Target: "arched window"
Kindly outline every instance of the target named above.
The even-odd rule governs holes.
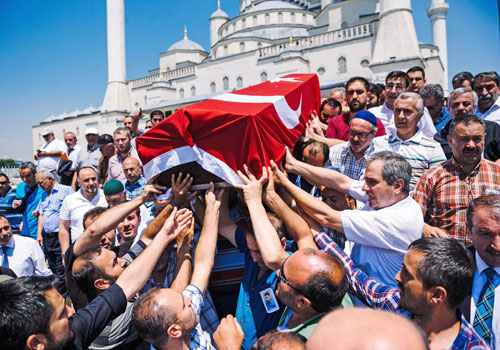
[[[278,23],[282,23],[283,21],[283,14],[284,13],[280,12],[278,14]]]
[[[244,42],[240,42],[239,46],[240,50],[240,52],[245,52],[245,44]]]
[[[369,62],[368,59],[362,59],[360,63],[361,67],[365,68],[369,66]]]
[[[346,21],[342,21],[341,24],[341,29],[347,28],[348,27],[348,23]]]
[[[296,21],[295,13],[291,13],[291,22],[293,23],[297,22]]]
[[[238,77],[236,81],[237,85],[237,88],[242,88],[243,86],[243,81],[242,77]]]
[[[256,26],[258,22],[257,21],[257,16],[253,16],[253,25]]]
[[[192,86],[191,89],[191,96],[196,96],[196,90],[195,86]]]
[[[228,54],[228,45],[224,45],[223,50],[224,48],[224,56],[227,56]]]
[[[213,92],[211,93],[216,92],[216,86],[215,82],[212,82],[210,85],[210,91]]]
[[[347,69],[346,58],[342,56],[338,58],[337,63],[337,68],[338,74],[346,73],[347,71]]]
[[[247,19],[243,18],[241,23],[242,29],[245,29],[246,27],[246,20]]]
[[[179,91],[180,98],[184,98],[184,90],[182,87]]]
[[[228,90],[229,88],[229,79],[228,77],[224,77],[223,80],[223,88],[224,90]]]
[[[270,16],[269,14],[265,14],[265,24],[270,24]]]
[[[259,49],[262,48],[262,43],[260,42],[258,42],[257,46]]]
[[[267,74],[266,72],[262,72],[260,76],[261,80],[261,82],[263,82],[267,81]]]

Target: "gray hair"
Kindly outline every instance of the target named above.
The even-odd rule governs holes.
[[[131,134],[129,129],[125,127],[118,127],[118,128],[114,130],[113,135],[117,134],[121,134],[123,133],[127,134],[129,138],[131,138]]]
[[[402,92],[397,98],[394,104],[395,105],[400,99],[404,100],[403,99],[413,98],[417,99],[417,102],[415,106],[419,114],[423,113],[424,109],[424,103],[422,98],[419,94],[412,92]]]
[[[68,131],[64,133],[64,135],[68,134],[72,134],[73,136],[74,138],[75,136],[75,140],[77,138],[75,133],[71,131]]]
[[[38,175],[40,175],[44,178],[42,179],[50,178],[54,179],[54,177],[52,173],[50,171],[46,170],[41,170],[43,171],[38,172]]]
[[[37,170],[37,169],[34,163],[29,161],[22,163],[19,168],[19,170],[21,170],[29,168],[32,172],[34,174],[36,174]]]
[[[428,84],[424,86],[419,90],[419,94],[422,98],[426,99],[434,96],[437,101],[441,101],[444,97],[444,92],[442,87],[438,84]]]
[[[403,180],[403,185],[402,192],[406,195],[408,195],[410,191],[410,183],[412,172],[412,167],[405,158],[400,155],[390,151],[382,151],[371,154],[367,157],[368,163],[377,160],[383,160],[384,164],[382,172],[382,177],[389,185],[393,185],[396,180],[401,179]]]
[[[480,117],[474,114],[470,114],[466,115],[457,116],[450,122],[449,129],[449,135],[452,136],[454,135],[456,127],[463,122],[466,126],[472,123],[479,123],[482,127],[485,133],[486,131],[486,126],[484,120]]]
[[[496,194],[490,194],[473,199],[469,205],[467,211],[467,225],[470,232],[472,231],[473,225],[473,216],[476,209],[481,208],[485,208],[489,210],[489,211],[497,216],[500,216],[500,195]]]
[[[478,96],[476,92],[469,88],[461,87],[451,91],[448,98],[448,106],[451,107],[451,103],[452,99],[458,96],[460,96],[467,93],[472,93],[473,99],[473,104],[474,110],[475,110],[478,103]]]
[[[331,90],[330,95],[335,92],[340,91],[342,95],[342,98],[345,98],[346,92],[346,88],[344,87],[336,87]]]

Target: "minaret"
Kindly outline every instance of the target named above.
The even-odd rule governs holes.
[[[446,0],[431,0],[431,5],[427,10],[427,14],[431,21],[432,29],[433,44],[439,47],[439,54],[444,68],[442,84],[446,94],[448,91],[448,71],[447,48],[446,16],[448,12],[449,8],[449,4],[444,1]]]
[[[126,82],[126,67],[125,44],[125,27],[124,4],[124,0],[107,0],[107,36],[108,58],[108,83],[102,107],[100,112],[125,111],[130,111],[131,107],[129,91]]]
[[[219,40],[219,37],[218,32],[221,26],[229,20],[228,16],[221,8],[220,0],[218,0],[218,7],[216,11],[211,15],[209,20],[210,24],[210,45],[211,49]]]

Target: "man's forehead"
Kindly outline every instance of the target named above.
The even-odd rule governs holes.
[[[482,85],[486,85],[493,84],[497,85],[497,84],[494,79],[486,78],[481,78],[474,80],[474,86],[477,86],[478,84]]]
[[[392,83],[394,84],[399,83],[406,84],[406,79],[405,81],[404,77],[392,77],[387,80],[386,84]]]
[[[396,101],[395,108],[411,108],[415,109],[418,99],[413,97],[410,97],[406,98],[400,98]],[[435,97],[433,96],[432,96],[433,98]]]
[[[360,118],[355,118],[351,120],[350,125],[350,129],[352,129],[358,131],[365,131],[369,132],[371,129],[371,123],[367,121]]]
[[[8,177],[4,175],[0,175],[0,181],[5,181],[10,182],[9,178]]]
[[[2,217],[0,217],[0,226],[10,225],[7,219]]]
[[[455,131],[455,135],[461,135],[459,136],[466,135],[474,134],[479,135],[484,135],[485,133],[484,129],[480,123],[476,122],[471,122],[469,123],[461,123],[456,126]]]
[[[471,101],[469,102],[473,103],[473,97],[472,92],[466,92],[460,95],[452,95],[450,102],[452,104],[456,102]]]

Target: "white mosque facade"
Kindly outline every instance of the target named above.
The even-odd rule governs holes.
[[[149,70],[149,74],[139,79],[127,80],[125,66],[124,0],[107,0],[108,68],[108,85],[102,106],[46,118],[32,129],[34,151],[43,144],[42,129],[48,127],[53,129],[56,137],[62,139],[65,131],[75,131],[80,144],[85,144],[84,132],[87,127],[95,127],[103,133],[112,133],[115,128],[122,125],[123,116],[140,107],[147,113],[155,109],[172,112],[183,106],[291,73],[318,73],[323,95],[352,76],[362,76],[374,82],[383,82],[387,73],[396,69],[405,70],[415,65],[424,67],[429,83],[440,83],[447,90],[446,18],[448,4],[443,0],[431,0],[427,10],[433,35],[433,44],[418,43],[409,0],[240,0],[240,14],[231,20],[218,3],[218,9],[209,17],[210,45],[209,51],[189,39],[186,30],[183,38],[158,56],[158,68]]]

